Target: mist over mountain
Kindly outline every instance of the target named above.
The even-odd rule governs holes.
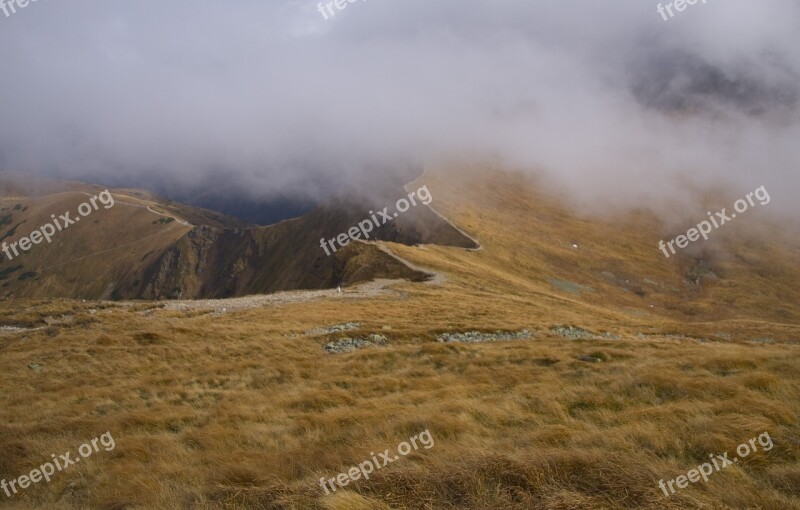
[[[578,204],[594,204],[598,214],[609,206],[658,208],[666,214],[683,200],[687,184],[748,189],[763,184],[777,191],[800,188],[797,166],[799,49],[794,38],[800,29],[800,6],[793,0],[708,2],[665,22],[650,3],[636,0],[561,3],[508,0],[500,6],[475,0],[357,2],[327,21],[318,13],[316,2],[237,2],[235,6],[183,0],[168,3],[84,0],[72,3],[37,4],[7,19],[0,31],[0,67],[8,78],[0,95],[0,165],[7,170],[96,182],[114,178],[178,197],[197,195],[169,191],[220,182],[254,201],[253,211],[284,196],[304,204],[357,189],[371,193],[368,179],[411,160],[428,164],[455,159],[493,161],[540,174]],[[792,216],[798,207],[790,192],[776,200],[768,214]],[[275,218],[268,204],[266,212],[240,213],[255,218]]]
[[[726,69],[710,63],[698,56],[684,51],[664,51],[648,58],[637,67],[632,89],[633,94],[643,105],[656,108],[667,113],[693,114],[697,115],[719,113],[724,114],[727,109],[750,117],[763,118],[768,116],[780,118],[796,110],[800,96],[800,75],[794,70],[782,66],[780,62],[763,62],[771,71],[761,75],[757,69],[744,66]]]
[[[268,201],[260,200],[248,200],[235,196],[220,196],[209,194],[209,195],[194,197],[170,196],[171,199],[204,208],[218,211],[258,225],[269,225],[300,216],[309,212],[315,207],[316,203],[288,198],[272,199]]]

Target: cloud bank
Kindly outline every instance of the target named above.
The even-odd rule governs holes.
[[[266,200],[277,196],[322,197],[333,191],[359,187],[390,169],[451,159],[490,159],[540,171],[579,200],[642,204],[680,195],[688,185],[730,185],[747,191],[764,184],[772,193],[776,210],[796,215],[800,157],[800,5],[794,0],[708,0],[663,21],[654,1],[644,0],[371,0],[354,2],[326,22],[313,0],[152,1],[91,0],[39,1],[9,17],[0,16],[0,69],[4,78],[0,94],[0,170],[166,188],[211,187]]]

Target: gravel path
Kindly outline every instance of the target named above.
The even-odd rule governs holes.
[[[398,261],[410,269],[416,271],[428,274],[431,278],[423,283],[426,283],[424,284],[442,286],[447,281],[446,277],[443,273],[434,271],[419,266],[397,255],[386,246],[379,243],[375,245],[379,250]]]
[[[186,311],[199,310],[212,310],[217,313],[226,313],[231,311],[251,309],[270,305],[307,302],[322,299],[361,299],[396,293],[387,287],[392,284],[405,282],[405,280],[378,279],[374,281],[343,289],[341,293],[334,289],[306,291],[289,291],[263,295],[256,295],[224,299],[162,301],[164,310]]]

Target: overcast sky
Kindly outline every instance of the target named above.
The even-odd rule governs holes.
[[[0,169],[87,179],[104,176],[153,186],[222,183],[264,198],[287,192],[316,197],[335,187],[357,186],[363,177],[400,164],[433,163],[451,158],[489,159],[544,172],[581,200],[658,201],[660,196],[678,196],[688,183],[701,185],[731,183],[746,192],[766,184],[778,209],[798,213],[800,183],[800,3],[796,0],[712,0],[694,5],[665,22],[651,0],[358,0],[326,22],[312,0],[169,0],[38,0],[10,17],[0,16]]]

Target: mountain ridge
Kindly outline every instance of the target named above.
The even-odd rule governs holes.
[[[413,270],[368,243],[356,243],[328,258],[319,247],[319,237],[345,231],[363,216],[357,208],[341,200],[315,209],[306,215],[266,226],[259,226],[212,211],[182,204],[158,197],[148,191],[124,188],[111,190],[116,205],[92,216],[94,228],[89,229],[83,224],[74,226],[55,241],[59,246],[37,246],[19,259],[0,262],[0,272],[4,297],[58,297],[94,299],[155,299],[232,297],[285,290],[332,288],[380,278],[404,278],[419,282],[428,277],[424,272]],[[47,211],[75,210],[77,201],[97,190],[96,186],[75,182],[62,182],[39,179],[24,181],[6,175],[0,185],[5,194],[0,201],[0,209],[9,225],[0,234],[14,241],[47,221]],[[473,246],[455,228],[425,207],[408,212],[389,225],[375,231],[373,238],[404,243],[435,242],[465,247]],[[135,208],[131,214],[118,211]],[[113,260],[97,258],[108,254]]]

